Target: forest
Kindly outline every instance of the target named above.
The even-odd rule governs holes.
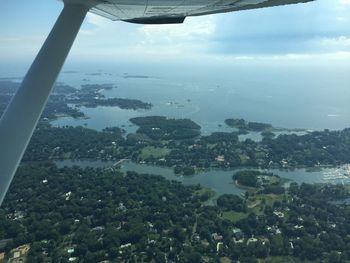
[[[256,122],[249,122],[243,119],[226,119],[225,122],[228,126],[235,128],[241,131],[252,131],[259,132],[271,130],[273,128],[271,124]]]
[[[302,135],[288,134],[275,137],[264,137],[259,143],[249,139],[239,140],[238,134],[234,132],[216,132],[206,136],[200,136],[200,127],[192,121],[179,119],[174,120],[159,116],[136,118],[131,120],[140,127],[137,132],[125,135],[122,129],[116,127],[99,131],[83,127],[54,127],[48,122],[43,121],[38,125],[24,157],[23,161],[38,160],[65,159],[89,159],[111,160],[130,159],[136,162],[142,162],[181,169],[188,167],[196,170],[211,168],[233,168],[242,166],[256,168],[286,168],[307,167],[334,166],[350,163],[350,128],[338,131],[317,131]],[[148,149],[157,149],[158,152],[147,154],[143,153]],[[179,129],[173,128],[179,122]]]
[[[169,119],[165,117],[161,116],[149,116],[145,117],[141,117],[131,118],[130,121],[135,124],[139,126],[137,133],[145,134],[149,137],[154,140],[176,140],[191,139],[196,137],[200,135],[200,126],[191,120],[187,119]]]
[[[300,261],[335,262],[345,262],[350,259],[350,223],[347,219],[350,215],[349,205],[337,204],[333,201],[343,200],[350,197],[348,186],[339,185],[324,185],[292,184],[280,194],[265,194],[260,191],[249,192],[243,197],[232,195],[223,195],[219,197],[215,206],[204,203],[210,197],[198,186],[183,186],[180,182],[168,181],[160,176],[137,174],[133,172],[123,173],[117,170],[72,167],[59,169],[50,162],[23,164],[19,170],[0,210],[0,241],[7,243],[1,249],[9,259],[16,247],[26,244],[31,248],[25,257],[26,262],[102,262],[164,262],[168,261],[189,263],[204,262],[237,262],[257,262],[261,260],[268,262],[296,262]]]

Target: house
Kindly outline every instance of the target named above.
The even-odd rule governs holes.
[[[258,241],[258,239],[253,237],[249,238],[247,241],[247,245],[251,244],[249,243],[254,243]]]
[[[233,228],[232,230],[233,234],[237,234],[242,233],[241,229],[237,228]]]
[[[224,155],[219,155],[214,159],[218,162],[224,162],[225,160],[225,159]]]
[[[192,241],[195,242],[199,242],[200,240],[200,236],[196,233],[195,233],[192,238]]]
[[[28,244],[24,244],[26,245],[22,245],[18,247],[17,246],[17,250],[19,250],[21,255],[24,255],[28,253],[30,249],[30,245]]]
[[[233,238],[233,242],[237,244],[238,243],[243,243],[244,242],[244,238],[240,239]]]
[[[92,227],[91,231],[103,231],[105,229],[104,226],[97,226],[93,228]]]
[[[20,257],[20,251],[15,251],[13,255],[13,259],[16,259]]]
[[[216,248],[217,253],[219,253],[220,249],[223,245],[223,242],[218,242]]]
[[[264,237],[261,237],[260,240],[263,246],[264,245],[265,245],[269,243],[270,242],[268,238]]]
[[[223,238],[223,236],[221,235],[216,234],[218,233],[214,233],[213,232],[212,237],[215,241],[221,241]]]
[[[121,245],[120,248],[122,249],[130,247],[132,244],[130,243],[126,243],[128,244]]]
[[[280,218],[284,218],[284,213],[282,212],[274,211],[273,214]]]
[[[65,199],[67,202],[70,198],[72,194],[72,192],[70,191],[64,194],[65,198]]]

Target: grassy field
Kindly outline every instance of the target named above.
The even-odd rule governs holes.
[[[266,194],[267,195],[260,194],[262,195],[256,195],[249,197],[249,199],[247,201],[247,205],[252,211],[253,212],[257,214],[261,214],[262,213],[261,208],[263,208],[265,206],[270,206],[272,207],[274,202],[278,201],[282,202],[283,198],[284,200],[284,195]]]
[[[345,184],[345,186],[344,186],[348,193],[350,193],[350,184]]]
[[[220,259],[220,263],[230,263],[233,261],[227,257],[221,257]]]
[[[248,214],[246,213],[231,211],[226,211],[228,212],[223,212],[221,216],[222,219],[226,219],[234,223],[240,220],[248,217]]]
[[[258,262],[261,263],[295,263],[302,262],[297,259],[290,257],[270,257],[266,259],[258,259]],[[233,262],[232,260],[226,257],[221,257],[220,259],[220,263],[229,263]],[[308,263],[307,261],[303,261],[303,263]]]
[[[310,261],[301,261],[295,258],[286,256],[287,257],[267,257],[269,258],[263,260],[261,259],[257,261],[260,263],[260,262],[263,263],[298,263],[300,262],[307,263]]]
[[[195,191],[194,194],[194,195],[198,196],[207,195],[211,196],[215,195],[215,191],[212,190],[212,189],[204,187],[201,187],[201,189]]]
[[[268,183],[273,185],[274,184],[278,184],[280,182],[280,178],[276,176],[269,176],[268,179]]]
[[[152,156],[155,158],[162,158],[169,154],[170,153],[170,149],[164,147],[162,148],[150,146],[146,146],[148,147],[144,147],[141,151],[141,157],[144,159],[148,158]]]
[[[301,263],[299,262],[308,263],[312,263],[309,261],[301,261],[295,258],[288,256],[284,257],[269,257],[266,259],[258,259],[257,262],[260,263]],[[220,257],[220,263],[229,263],[233,262],[233,261],[226,257],[222,257],[221,259]]]
[[[261,200],[263,204],[265,202],[265,205],[270,206],[272,206],[274,202],[279,201],[281,202],[284,198],[284,195],[266,194],[260,194],[249,198],[248,200],[249,204],[251,202],[253,203],[257,201],[255,200]],[[265,201],[263,201],[264,199]]]

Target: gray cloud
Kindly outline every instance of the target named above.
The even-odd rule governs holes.
[[[348,45],[350,34],[350,5],[348,1],[330,0],[318,0],[312,3],[258,10],[228,14],[217,16],[216,21],[216,31],[210,39],[211,43],[209,48],[211,52],[218,53],[247,54],[271,54],[294,53],[318,53],[329,52],[350,51],[350,46]]]
[[[149,61],[162,59],[166,61],[182,59],[188,61],[207,59],[219,59],[235,57],[253,57],[266,56],[277,57],[288,54],[313,55],[346,52],[350,53],[350,0],[317,0],[311,3],[207,16],[193,17],[186,19],[184,24],[178,25],[145,26],[119,22],[114,22],[89,14],[77,38],[70,55],[74,59],[87,59],[124,60],[136,59]],[[61,8],[61,2],[53,2],[47,8],[46,0],[38,0],[34,14],[26,11],[33,6],[19,4],[21,0],[14,0],[7,4],[8,8],[0,11],[0,20],[5,27],[0,28],[1,37],[0,42],[0,59],[4,61],[11,61],[15,58],[28,60],[35,56]],[[14,11],[21,15],[17,19],[13,19]],[[37,13],[43,14],[41,18]]]

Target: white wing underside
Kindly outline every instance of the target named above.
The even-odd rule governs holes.
[[[113,20],[121,20],[139,23],[168,23],[175,23],[182,22],[185,17],[237,11],[284,5],[309,2],[315,0],[108,0],[94,7],[91,12]]]

